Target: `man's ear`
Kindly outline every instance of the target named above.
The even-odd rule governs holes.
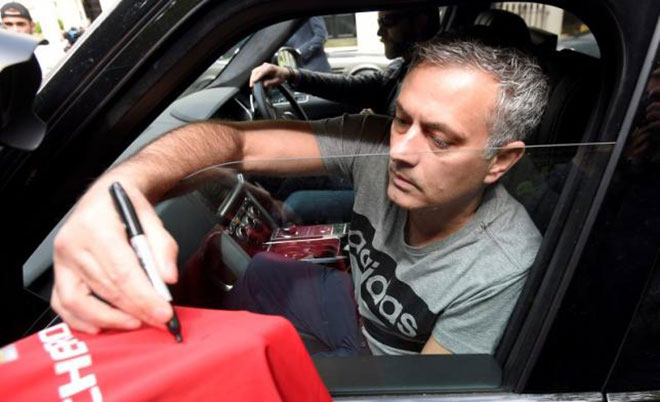
[[[523,156],[525,144],[521,141],[514,141],[498,149],[497,155],[492,158],[490,164],[486,177],[484,179],[484,183],[488,185],[494,183],[511,168],[517,163],[519,159]]]

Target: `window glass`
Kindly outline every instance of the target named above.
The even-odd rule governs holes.
[[[338,39],[333,43],[337,44],[341,43],[348,44],[356,44],[356,40],[353,41],[347,40],[343,42],[340,39],[356,38],[356,21],[355,14],[352,13],[348,14],[342,14],[326,16],[323,17],[328,31],[328,40]]]
[[[411,100],[424,96],[419,87],[400,88],[401,81],[384,82],[400,103],[393,109],[370,103],[375,99],[386,102],[390,92],[368,88],[376,97],[360,96],[368,91],[345,89],[341,95],[302,82],[289,82],[295,91],[309,97],[294,97],[313,119],[332,116],[323,98],[347,105],[361,101],[362,113],[313,126],[324,156],[331,156],[319,162],[294,153],[291,158],[269,159],[241,174],[233,162],[192,174],[181,186],[197,189],[209,215],[217,217],[218,225],[191,254],[189,275],[196,277],[200,271],[210,275],[208,293],[181,293],[187,303],[202,303],[216,296],[217,305],[240,309],[233,295],[240,294],[242,301],[253,296],[245,287],[246,275],[271,298],[258,311],[291,316],[309,349],[320,356],[362,353],[391,354],[422,350],[494,354],[546,232],[555,218],[556,207],[568,177],[575,174],[585,181],[598,181],[601,173],[594,161],[611,152],[613,144],[589,141],[586,128],[600,89],[599,60],[574,52],[560,55],[553,47],[541,64],[552,74],[551,81],[568,89],[549,91],[550,111],[526,139],[527,149],[502,178],[487,186],[473,177],[488,157],[482,146],[451,127],[462,112],[451,101],[435,109],[450,111],[438,116],[440,129],[424,127],[423,136],[408,139],[421,105]],[[436,229],[455,216],[436,212],[450,210],[455,193],[472,194],[479,193],[467,218],[455,230],[431,239],[409,228],[422,216]],[[320,324],[311,318],[302,319],[296,309],[301,307],[312,317],[324,317],[324,286],[339,286],[333,294],[346,297],[333,299],[336,315],[331,328],[352,327],[345,350],[318,334]],[[404,11],[379,17],[377,12],[355,15],[356,48],[376,38],[379,24],[391,30],[411,16]],[[301,161],[331,170],[332,176],[287,177],[257,175],[255,171],[286,171]],[[297,293],[295,271],[316,275],[308,263],[316,264],[334,281]],[[291,118],[290,107],[281,95],[273,95],[275,117]],[[400,50],[386,55],[396,62],[391,68],[406,68],[408,54]],[[439,88],[423,106],[448,96]],[[424,87],[447,77],[441,75],[420,80]],[[361,138],[365,145],[343,142],[335,137]],[[281,305],[276,302],[289,292],[291,304]],[[297,32],[303,32],[306,25],[318,24],[310,17]],[[325,25],[336,24],[337,18],[323,17]],[[208,264],[200,255],[219,255]],[[361,321],[355,315],[354,296],[357,300]],[[548,28],[541,20],[531,20],[531,24]],[[530,46],[545,50],[546,43],[534,43]],[[504,277],[492,278],[493,266]],[[389,145],[403,148],[394,155]],[[385,54],[389,43],[378,43]],[[429,211],[427,205],[444,205]],[[369,27],[371,37],[360,30]],[[208,242],[217,235],[222,241]],[[499,29],[493,23],[487,30]]]
[[[521,16],[532,30],[532,40],[547,40],[543,34],[555,34],[556,46],[556,50],[566,49],[570,49],[598,58],[600,57],[600,52],[594,36],[586,24],[569,12],[553,6],[543,4],[511,2],[506,2],[502,3],[496,3],[493,7],[499,9],[508,11]]]
[[[287,80],[293,91],[293,101],[266,90],[263,110],[246,81],[210,114],[212,118],[242,122],[266,116],[281,119],[300,118],[291,102],[302,108],[311,120],[351,116],[312,126],[324,156],[289,153],[297,144],[283,143],[276,130],[260,148],[278,148],[286,155],[255,161],[253,166],[242,173],[236,161],[210,167],[187,176],[156,210],[179,244],[180,281],[174,292],[178,303],[208,307],[243,308],[231,295],[244,290],[242,297],[252,297],[244,279],[258,287],[275,285],[260,313],[291,314],[308,349],[318,356],[413,353],[418,351],[494,354],[553,219],[566,182],[571,175],[596,182],[600,177],[600,165],[592,161],[611,152],[613,144],[595,141],[586,130],[600,91],[599,60],[574,51],[561,56],[552,41],[570,32],[567,14],[539,5],[517,8],[502,2],[500,9],[523,17],[532,35],[532,48],[546,51],[547,39],[553,46],[541,65],[551,67],[548,111],[525,139],[526,148],[510,139],[494,146],[485,127],[480,141],[456,119],[466,114],[457,100],[471,99],[470,111],[495,96],[495,89],[485,95],[478,91],[490,84],[451,93],[444,91],[466,76],[426,76],[402,89],[412,47],[397,48],[378,36],[379,29],[392,30],[413,25],[411,10],[399,10],[383,15],[372,12],[309,18],[282,44],[298,50],[310,70],[305,39],[323,25],[323,45],[313,49],[339,78],[349,78],[365,68],[379,81],[356,80],[337,90],[324,92],[314,77]],[[188,92],[207,86],[244,46],[244,40],[226,52],[194,82]],[[164,132],[191,121],[178,116],[175,103],[150,128]],[[293,178],[279,173],[291,171],[296,163],[316,172],[326,169],[332,175],[312,175],[297,171]],[[335,319],[328,337],[318,336],[325,324],[317,319]],[[252,59],[252,69],[273,58],[270,54]],[[488,161],[505,163],[499,173],[488,176],[493,165]],[[439,79],[448,80],[445,87],[426,90]],[[437,108],[427,109],[440,93],[443,97]],[[442,9],[433,8],[423,15],[436,15],[440,19]],[[346,332],[332,332],[343,326],[356,336],[345,338]],[[324,302],[327,294],[346,296]],[[296,301],[296,306],[278,304],[282,300]],[[302,307],[305,314],[296,316],[292,309]],[[307,285],[297,289],[296,280],[308,281]],[[430,237],[426,229],[442,231]],[[288,43],[300,32],[301,41]],[[438,33],[436,28],[425,40]]]
[[[611,289],[622,285],[627,289],[633,289],[642,296],[637,306],[628,306],[635,309],[635,314],[627,333],[607,388],[609,392],[626,392],[660,389],[660,348],[657,341],[660,334],[660,326],[657,319],[660,306],[660,268],[657,257],[660,246],[659,220],[658,167],[660,160],[660,149],[657,141],[660,131],[660,57],[658,53],[650,73],[620,165],[616,173],[616,184],[612,190],[613,206],[607,230],[612,233],[603,249],[606,256],[625,262],[626,269],[617,271]]]

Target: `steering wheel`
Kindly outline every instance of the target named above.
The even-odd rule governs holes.
[[[277,111],[273,105],[264,87],[262,82],[255,82],[252,91],[254,97],[256,109],[262,117],[270,119],[278,119]],[[291,91],[285,85],[277,85],[278,88],[290,105],[296,117],[301,120],[309,120],[303,109],[299,105]]]

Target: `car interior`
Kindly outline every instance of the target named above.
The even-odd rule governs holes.
[[[496,353],[495,364],[486,360],[483,366],[486,387],[498,387],[500,371],[515,352],[515,341],[524,329],[524,321],[533,311],[539,286],[546,275],[559,274],[549,268],[555,246],[565,240],[564,227],[584,192],[593,191],[613,145],[599,134],[599,122],[604,114],[613,82],[615,52],[600,46],[600,59],[569,48],[558,50],[559,35],[530,25],[519,15],[500,6],[481,3],[477,5],[438,7],[442,17],[439,36],[449,32],[467,32],[497,45],[513,46],[533,54],[539,61],[550,81],[549,104],[539,127],[526,142],[527,148],[524,158],[503,179],[506,188],[526,209],[543,236],[544,240]],[[347,269],[346,239],[350,223],[345,212],[340,210],[335,214],[312,213],[311,218],[297,215],[298,207],[291,207],[297,191],[340,192],[350,198],[351,187],[347,182],[317,177],[285,178],[242,175],[230,163],[202,171],[183,181],[178,192],[156,206],[157,212],[179,245],[180,283],[173,289],[176,303],[213,308],[244,270],[254,254],[267,250],[292,258]],[[212,119],[247,121],[263,118],[314,120],[362,111],[357,107],[286,89],[286,84],[277,89],[265,89],[258,85],[251,91],[248,85],[250,70],[264,62],[277,61],[280,48],[306,19],[297,18],[268,25],[244,38],[215,58],[213,71],[210,67],[173,100],[142,132],[114,163],[119,163],[156,138],[187,123]],[[47,300],[52,284],[52,243],[60,221],[23,266],[24,285]],[[323,346],[306,333],[301,335],[310,352],[323,350]],[[325,379],[336,393],[352,387],[342,379]],[[594,29],[595,39],[600,38],[600,32]]]

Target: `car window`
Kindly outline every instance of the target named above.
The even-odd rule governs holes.
[[[503,240],[493,237],[494,245],[504,242],[520,245],[514,248],[500,247],[470,251],[477,267],[486,260],[473,255],[498,253],[510,271],[501,279],[507,283],[502,292],[493,295],[490,307],[465,311],[488,288],[474,287],[483,280],[487,263],[467,274],[468,266],[459,262],[469,260],[468,256],[446,257],[456,268],[451,275],[430,283],[455,283],[462,274],[476,283],[442,290],[443,297],[427,295],[423,297],[425,284],[418,283],[412,265],[398,259],[430,244],[406,237],[406,214],[389,217],[388,228],[374,227],[370,221],[383,214],[375,205],[389,202],[387,198],[355,198],[365,192],[385,195],[387,189],[419,186],[425,181],[433,182],[431,172],[419,177],[407,176],[405,168],[395,175],[387,147],[352,151],[351,157],[324,160],[322,165],[336,173],[332,176],[299,178],[244,176],[222,170],[218,183],[197,187],[196,180],[216,177],[213,169],[188,178],[183,187],[197,189],[195,195],[183,197],[195,202],[199,209],[182,214],[180,201],[168,201],[159,207],[161,215],[182,245],[179,261],[183,268],[205,247],[203,239],[189,234],[191,222],[197,222],[194,232],[200,234],[206,230],[224,230],[237,246],[231,253],[253,257],[260,251],[273,251],[287,257],[350,269],[350,253],[362,255],[361,242],[368,242],[373,253],[383,245],[384,230],[400,242],[386,247],[399,247],[395,256],[384,253],[380,262],[369,256],[351,262],[360,264],[359,272],[369,272],[379,264],[407,279],[392,285],[393,292],[404,292],[404,296],[387,293],[375,280],[386,276],[376,275],[355,294],[364,296],[369,309],[360,310],[379,324],[365,331],[372,346],[382,348],[379,352],[407,349],[389,347],[382,342],[390,332],[397,332],[414,344],[423,335],[425,341],[437,330],[445,334],[449,351],[456,353],[494,353],[509,316],[514,307],[547,228],[551,225],[556,204],[568,176],[576,171],[592,174],[584,164],[593,154],[607,152],[612,144],[585,143],[585,129],[598,89],[599,81],[586,79],[590,68],[598,68],[596,63],[576,55],[570,61],[547,59],[564,69],[552,79],[560,81],[567,75],[584,77],[574,91],[550,93],[550,103],[574,105],[574,118],[551,122],[541,121],[540,128],[527,139],[528,148],[518,164],[483,196],[488,200],[511,199],[511,214],[523,216],[520,231],[514,231],[513,237]],[[377,12],[315,17],[304,20],[282,45],[299,50],[303,64],[351,76],[366,65],[374,71],[382,71],[385,52],[378,24],[389,28],[411,16],[402,11],[387,14],[393,22],[381,21]],[[493,310],[504,311],[486,342],[464,342],[459,328],[471,320],[491,314]],[[392,125],[408,124],[408,111],[401,109],[388,118],[371,115],[373,109],[365,106],[366,112],[341,124],[374,126],[386,138]],[[188,90],[198,90],[215,78],[242,48],[246,38],[228,50],[209,67]],[[234,101],[222,106],[215,114],[224,118],[243,120],[250,115],[235,114],[236,104],[255,108],[240,91]],[[467,146],[454,146],[451,139],[449,144],[431,144],[428,149],[444,154],[446,149],[473,159],[479,153]],[[474,235],[491,221],[472,214],[468,220],[473,225],[459,233]],[[397,185],[382,183],[380,188],[362,191],[387,176],[393,173]],[[359,54],[371,51],[378,55],[378,62],[361,58]],[[528,26],[555,29],[542,21],[532,20]],[[349,63],[338,63],[340,52],[350,52]],[[439,316],[446,317],[447,328],[435,326]],[[470,180],[458,180],[449,186],[458,189]],[[364,205],[359,213],[350,206],[359,200]],[[357,234],[356,226],[362,219],[369,223]],[[393,82],[391,96],[400,91],[400,83]],[[356,176],[349,168],[363,170],[363,178]],[[516,11],[527,19],[531,18],[524,8]],[[327,153],[334,154],[340,150],[328,145]],[[428,197],[442,199],[444,194],[437,192]],[[320,47],[314,42],[317,35],[323,36]],[[436,19],[440,19],[443,12],[435,7]],[[411,308],[403,303],[406,298],[413,303]],[[441,181],[431,186],[448,186]],[[405,157],[399,164],[411,164]],[[421,200],[411,199],[411,207]],[[218,271],[221,276],[234,274]]]
[[[397,189],[419,186],[427,180],[436,188],[446,186],[458,192],[470,180],[440,179],[431,176],[415,176],[403,167],[400,171],[392,166],[417,163],[414,153],[406,153],[395,163],[385,140],[383,146],[347,148],[318,140],[324,155],[334,155],[317,163],[335,174],[328,177],[316,176],[291,178],[264,176],[234,171],[235,164],[230,163],[189,176],[182,187],[195,188],[208,217],[215,216],[218,223],[195,250],[189,250],[188,266],[194,266],[193,272],[213,272],[217,286],[210,289],[210,294],[184,294],[188,303],[199,303],[242,283],[240,279],[253,268],[260,273],[262,264],[280,264],[279,257],[350,272],[358,287],[347,293],[358,298],[363,325],[355,338],[357,345],[368,344],[373,353],[402,353],[412,350],[420,351],[431,338],[452,353],[495,353],[539,251],[543,251],[543,239],[549,230],[557,230],[557,206],[569,177],[579,177],[584,183],[598,181],[602,158],[613,150],[613,143],[594,139],[588,129],[600,88],[599,61],[572,49],[567,52],[547,51],[547,43],[555,44],[562,31],[547,31],[552,26],[532,21],[525,29],[544,29],[545,40],[525,45],[541,60],[555,86],[549,92],[550,111],[528,138],[524,155],[496,185],[489,186],[483,202],[512,198],[510,214],[523,216],[519,228],[509,232],[504,222],[492,221],[477,213],[464,228],[450,237],[461,250],[467,237],[481,239],[480,234],[493,240],[490,249],[486,241],[479,248],[447,255],[441,244],[415,243],[414,233],[407,232],[407,215],[386,212],[382,205],[390,205]],[[355,48],[361,43],[377,47],[378,13],[327,16],[314,22],[325,24],[329,38],[324,47],[327,61],[336,46]],[[388,117],[372,115],[368,110],[361,115],[339,118],[314,126],[318,135],[335,136],[339,127],[354,127],[346,131],[352,136],[380,133],[380,141],[393,135],[411,119],[405,108]],[[415,253],[451,263],[443,274],[424,276],[409,261]],[[457,153],[477,164],[479,151],[447,142],[429,147],[438,159]],[[495,265],[502,274],[501,291],[489,294],[487,303],[476,306],[476,301],[493,290],[488,284],[487,268]],[[308,347],[321,355],[328,353],[327,346],[314,337],[314,328],[305,327],[301,332]],[[481,327],[483,338],[467,340],[486,316],[493,318],[495,310],[500,313],[498,322],[490,321],[491,327]],[[215,269],[199,263],[201,255],[220,255],[228,252],[232,257],[222,257]],[[313,289],[298,301],[312,303],[319,293]],[[269,170],[291,160],[268,159]],[[371,30],[371,36],[360,37],[360,21]],[[220,243],[209,242],[214,230],[224,239]],[[460,166],[442,175],[460,177]],[[313,36],[310,18],[297,32],[308,26],[307,36]],[[398,201],[413,208],[419,199]],[[568,116],[555,111],[559,105],[570,110]],[[275,106],[286,103],[278,95]],[[441,193],[432,193],[431,197],[443,198]],[[373,219],[381,219],[384,223],[374,224]],[[351,156],[337,157],[347,151]],[[289,44],[297,49],[303,45]]]
[[[578,230],[566,223],[569,211],[575,220],[583,219],[614,143],[600,136],[598,108],[609,100],[602,87],[603,67],[599,60],[573,47],[558,45],[573,24],[568,13],[557,13],[537,4],[530,8],[554,16],[547,21],[535,19],[529,10],[502,3],[495,8],[522,17],[530,41],[523,46],[537,57],[552,86],[548,92],[548,107],[537,128],[527,135],[524,152],[512,151],[517,161],[502,177],[486,186],[465,220],[436,241],[425,241],[423,231],[410,231],[409,210],[424,224],[442,225],[440,208],[426,208],[441,199],[453,208],[464,199],[450,199],[457,192],[468,198],[481,182],[474,182],[474,172],[491,166],[483,161],[505,151],[507,143],[494,146],[488,155],[486,143],[466,144],[467,133],[453,124],[434,124],[422,138],[424,152],[408,150],[406,137],[415,117],[413,102],[393,104],[402,90],[400,81],[390,82],[385,93],[373,89],[341,92],[337,98],[292,85],[294,102],[267,93],[276,119],[292,119],[290,103],[297,103],[308,113],[323,157],[289,154],[285,157],[261,160],[263,170],[286,172],[291,164],[304,162],[317,171],[326,169],[331,175],[263,175],[256,167],[242,172],[238,161],[205,168],[186,177],[156,209],[179,245],[180,284],[175,288],[175,300],[183,304],[217,308],[238,308],[228,295],[244,290],[246,274],[257,288],[275,283],[277,292],[265,295],[265,314],[291,312],[291,305],[277,305],[284,291],[315,317],[297,316],[295,324],[309,350],[317,356],[344,356],[352,353],[409,354],[421,351],[433,339],[446,353],[505,355],[517,337],[521,317],[525,316],[554,250],[553,242],[558,236]],[[389,20],[379,20],[377,11],[310,18],[291,31],[292,36],[308,25],[308,37],[322,23],[327,35],[321,48],[330,72],[347,77],[391,69],[403,79],[408,65],[404,57],[388,59],[377,33],[380,25],[410,16],[403,10]],[[175,107],[188,100],[194,109],[218,102],[208,118],[241,123],[258,119],[256,93],[248,89],[247,80],[230,87],[206,88],[243,48],[240,41],[213,63],[177,101],[152,124],[154,128],[167,121],[169,129],[198,119],[183,119]],[[354,320],[339,317],[339,323],[352,327],[357,336],[346,340],[348,349],[328,348],[329,340],[314,335],[323,323],[315,319],[350,311]],[[293,289],[291,276],[279,281],[271,276],[288,261],[300,270],[289,275],[310,275],[309,288]],[[346,298],[324,305],[324,286],[340,288]],[[389,137],[400,134],[402,151],[392,155]],[[273,59],[271,54],[253,59],[251,68]],[[308,62],[303,43],[290,45]],[[275,132],[266,146],[282,148]],[[320,283],[311,265],[325,273]],[[411,169],[423,160],[429,170]],[[441,20],[445,10],[434,8]],[[378,102],[356,106],[355,101]]]
[[[610,191],[617,195],[607,217],[608,226],[604,233],[613,233],[603,236],[604,250],[602,260],[615,258],[628,262],[625,275],[617,275],[613,283],[605,283],[604,289],[621,286],[636,293],[635,304],[620,306],[620,310],[628,309],[635,312],[626,332],[616,363],[608,380],[607,391],[613,393],[633,392],[641,389],[654,390],[660,389],[658,366],[659,349],[656,340],[660,331],[657,316],[660,305],[660,272],[657,261],[658,235],[657,190],[657,177],[654,173],[659,159],[656,139],[659,133],[657,111],[660,107],[660,52],[656,53],[639,103],[624,152],[624,159],[616,171],[617,183]],[[652,245],[647,249],[639,249],[642,239]],[[637,278],[629,273],[638,271],[645,274]]]

